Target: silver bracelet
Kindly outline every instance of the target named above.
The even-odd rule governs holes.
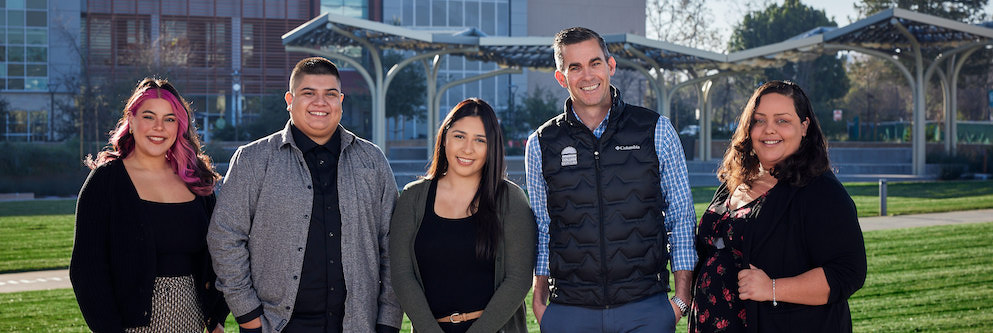
[[[778,303],[776,299],[776,279],[772,279],[772,302],[773,306],[778,306]]]

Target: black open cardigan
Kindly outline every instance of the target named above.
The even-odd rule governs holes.
[[[92,170],[82,187],[77,201],[75,237],[70,266],[70,277],[81,312],[90,329],[96,332],[123,332],[124,328],[148,325],[151,317],[151,303],[156,267],[156,250],[151,229],[146,228],[141,221],[140,199],[121,160],[114,160]],[[193,275],[208,328],[212,328],[223,322],[229,312],[221,294],[214,286],[215,276],[211,266],[206,244],[196,261],[199,265]],[[209,218],[216,198],[212,195],[203,198],[205,203],[204,212]]]
[[[781,181],[769,191],[758,216],[745,227],[743,257],[745,264],[751,264],[765,271],[770,278],[794,277],[817,267],[822,267],[830,289],[827,304],[818,306],[810,306],[779,301],[776,307],[770,302],[745,301],[748,331],[753,332],[851,332],[853,327],[847,299],[864,284],[867,272],[865,248],[855,206],[849,194],[831,171],[827,171],[803,187],[796,187]],[[704,259],[706,248],[697,243],[698,252]],[[727,191],[725,183],[717,191]]]

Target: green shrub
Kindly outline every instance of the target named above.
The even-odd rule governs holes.
[[[67,196],[76,194],[89,171],[83,164],[80,158],[78,141],[71,140],[61,143],[44,143],[4,142],[0,143],[0,170],[0,193],[21,192],[33,192],[37,196]]]

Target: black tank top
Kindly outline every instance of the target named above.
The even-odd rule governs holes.
[[[483,310],[494,293],[494,259],[477,259],[475,250],[477,215],[459,219],[449,219],[438,216],[434,210],[437,182],[431,181],[424,216],[415,240],[415,254],[427,301],[435,317],[438,318],[456,313],[465,313]],[[469,327],[470,322],[456,325],[441,323],[442,328],[449,332],[463,331]]]
[[[156,277],[192,275],[197,255],[206,248],[206,235],[209,219],[204,208],[203,199],[197,195],[193,201],[178,203],[164,203],[142,200],[144,221],[146,228],[151,231],[155,243],[156,255]]]

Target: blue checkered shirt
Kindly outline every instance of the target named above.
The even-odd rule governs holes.
[[[665,212],[665,228],[672,234],[669,238],[672,250],[672,271],[692,270],[697,261],[697,255],[694,245],[694,230],[696,218],[688,182],[688,175],[683,151],[678,136],[667,118],[659,115],[655,130],[654,141],[659,161],[660,190],[668,205]],[[525,182],[530,204],[535,214],[538,231],[537,255],[534,275],[539,276],[550,276],[548,267],[549,249],[549,227],[550,219],[547,208],[547,186],[542,175],[542,162],[540,146],[535,132],[529,136],[526,146],[526,171]],[[598,139],[606,129],[610,112],[592,132]]]

